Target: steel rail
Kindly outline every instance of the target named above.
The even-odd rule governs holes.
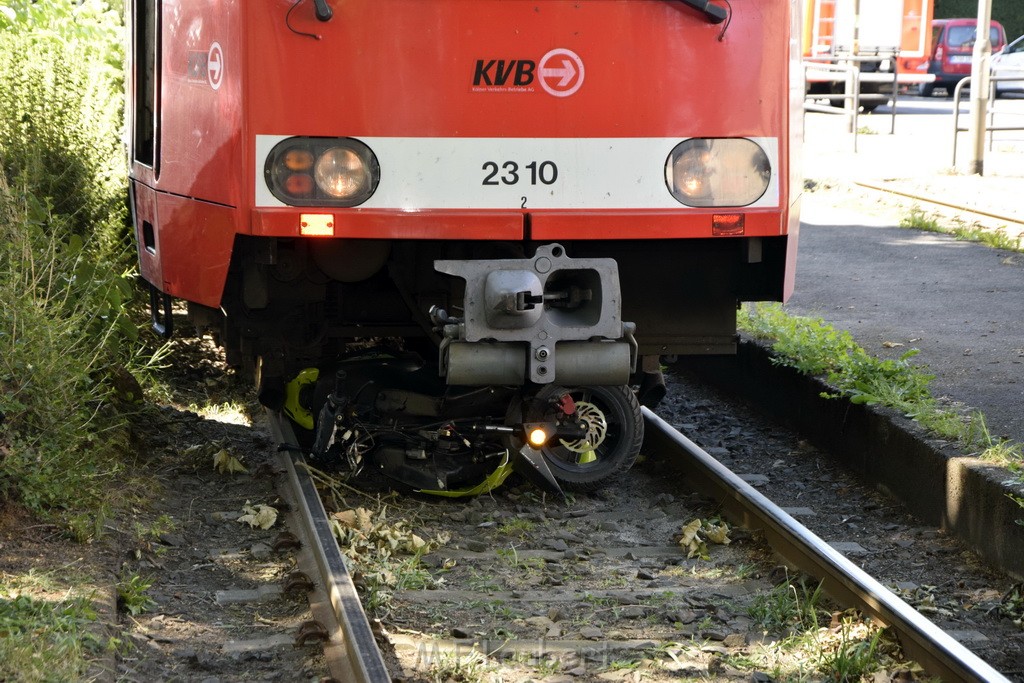
[[[1019,218],[953,203],[943,200],[893,188],[865,181],[854,181],[854,184],[864,188],[896,195],[960,211],[1020,225],[1024,225],[1024,218]]]
[[[303,550],[311,553],[321,587],[329,601],[336,628],[330,638],[340,638],[343,654],[340,658],[329,658],[334,679],[354,683],[388,683],[391,679],[354,585],[342,558],[341,552],[333,535],[326,512],[301,454],[282,451],[278,457],[286,471]],[[296,444],[295,436],[286,420],[279,413],[267,411],[274,437],[279,444]]]
[[[668,464],[677,468],[700,489],[722,503],[730,517],[745,527],[763,531],[774,550],[797,567],[823,581],[823,589],[839,601],[857,607],[894,630],[905,652],[929,673],[946,681],[976,681],[980,683],[1010,683],[1006,678],[867,574],[679,432],[646,408],[642,408],[646,424],[644,448],[647,452],[663,456]]]

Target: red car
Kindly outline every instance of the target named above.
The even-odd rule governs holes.
[[[973,51],[976,39],[977,19],[957,18],[953,19],[940,19],[932,21],[932,46],[928,72],[935,75],[934,82],[921,85],[921,96],[931,96],[936,88],[944,88],[949,96],[953,95],[953,90],[959,81],[970,75]],[[1006,45],[1006,35],[1003,26],[992,20],[990,30],[991,52],[996,53]]]

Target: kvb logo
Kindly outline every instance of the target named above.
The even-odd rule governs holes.
[[[575,93],[583,83],[585,72],[582,61],[578,55],[569,49],[555,49],[548,52],[540,61],[539,67],[541,87],[550,94],[557,97],[566,97]]]
[[[473,82],[473,90],[477,92],[535,92],[534,82],[538,82],[543,90],[556,97],[567,97],[577,92],[582,85],[585,73],[583,62],[575,52],[562,48],[550,50],[537,62],[532,60],[514,59],[510,60],[498,59],[476,60]]]

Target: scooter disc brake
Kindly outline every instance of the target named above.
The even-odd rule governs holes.
[[[608,421],[602,410],[595,404],[579,400],[575,405],[575,417],[586,427],[586,434],[582,438],[570,441],[560,439],[561,445],[569,451],[579,454],[591,453],[605,441],[608,429]]]

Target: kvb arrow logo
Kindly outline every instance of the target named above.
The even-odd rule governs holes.
[[[575,52],[562,48],[550,50],[539,62],[527,59],[489,58],[476,60],[473,78],[472,92],[536,93],[535,82],[539,82],[544,91],[556,97],[568,97],[580,89],[584,79],[584,67],[581,59]]]
[[[207,76],[210,87],[214,90],[218,90],[222,83],[224,67],[224,60],[221,47],[218,42],[213,42],[209,50],[207,58]]]
[[[575,93],[582,85],[585,73],[584,66],[579,56],[571,50],[559,48],[549,51],[540,61],[538,67],[541,87],[550,94],[557,97],[566,97]]]

